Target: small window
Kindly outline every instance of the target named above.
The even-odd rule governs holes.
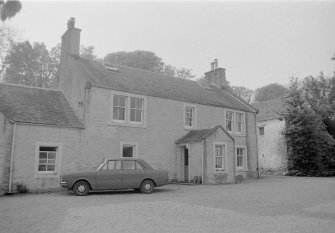
[[[224,171],[225,169],[225,146],[223,145],[216,145],[214,146],[215,162],[215,171],[217,172]]]
[[[230,111],[226,111],[226,130],[229,131],[233,131],[233,116],[234,112]]]
[[[39,154],[38,171],[41,172],[55,172],[56,170],[56,165],[57,151],[57,147],[53,147],[41,146],[39,148]]]
[[[264,135],[265,131],[264,132],[264,127],[260,127],[259,129],[259,133],[260,135]]]
[[[243,132],[244,126],[244,113],[242,113],[236,112],[236,132],[241,133]]]
[[[184,117],[184,126],[187,128],[195,128],[195,106],[185,106],[184,113],[185,114]]]
[[[240,169],[242,169],[246,168],[246,153],[245,148],[241,147],[240,148],[236,148],[236,167]]]
[[[134,157],[134,146],[132,145],[123,145],[123,152],[122,156],[125,157]]]

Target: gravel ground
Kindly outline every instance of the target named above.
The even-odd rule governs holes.
[[[91,194],[85,197],[78,197],[68,192],[6,196],[0,199],[0,232],[7,233],[16,232],[20,233],[31,232],[69,233],[74,232],[156,232],[193,232],[240,232],[275,233],[279,232],[292,233],[298,232],[305,233],[335,232],[335,178],[266,177],[258,180],[246,181],[236,185],[169,185],[156,189],[153,194],[146,195],[130,191],[97,193]]]

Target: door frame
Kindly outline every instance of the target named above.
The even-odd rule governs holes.
[[[179,175],[180,180],[178,181],[185,182],[191,182],[191,171],[190,154],[190,144],[181,144],[177,146],[178,148],[179,154],[178,158],[180,165],[178,170],[180,171],[180,177]],[[185,179],[185,149],[188,149],[188,180]]]

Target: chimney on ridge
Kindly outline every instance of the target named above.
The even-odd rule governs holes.
[[[205,77],[206,81],[210,84],[213,84],[221,88],[226,88],[227,86],[226,76],[225,73],[225,69],[221,68],[218,67],[218,59],[214,59],[214,62],[211,62],[211,70],[205,73]]]
[[[69,19],[67,25],[67,31],[63,34],[62,38],[61,51],[61,58],[66,57],[64,56],[72,55],[79,56],[80,46],[80,35],[81,29],[75,28],[75,17],[74,19],[73,17]]]

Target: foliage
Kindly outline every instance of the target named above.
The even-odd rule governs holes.
[[[287,142],[288,152],[287,157],[288,167],[289,171],[299,171],[303,174],[311,174],[311,171],[321,171],[329,169],[332,162],[335,158],[334,153],[335,140],[328,130],[325,120],[334,121],[327,111],[329,110],[334,111],[328,106],[334,86],[331,88],[326,85],[327,82],[334,82],[334,80],[325,80],[322,75],[317,79],[310,77],[306,78],[300,87],[296,79],[292,79],[287,97],[284,98],[286,110],[283,115],[286,122],[286,126],[283,132]]]
[[[14,16],[21,10],[22,6],[21,2],[17,0],[8,0],[5,2],[4,0],[0,0],[0,17],[2,21],[4,21],[13,17]]]
[[[232,86],[232,89],[234,93],[246,102],[250,104],[251,103],[253,102],[255,97],[255,93],[254,91],[242,86]]]
[[[96,54],[94,52],[94,46],[87,46],[87,47],[82,45],[80,51],[81,55],[80,56],[86,59],[91,60],[96,60],[98,59]]]
[[[131,67],[154,72],[162,72],[164,67],[164,63],[163,63],[161,58],[159,57],[154,53],[149,51],[138,50],[130,52],[122,51],[110,53],[105,56],[104,60],[111,63],[114,63]]]
[[[255,97],[255,101],[261,101],[277,99],[284,96],[287,91],[287,88],[282,85],[275,83],[273,83],[256,89]]]
[[[160,57],[159,57],[154,53],[149,51],[139,50],[130,52],[122,51],[110,53],[105,56],[104,61],[109,63],[123,65],[144,70],[166,74],[168,76],[176,77],[180,78],[189,79],[194,78],[195,76],[190,69],[182,68],[179,69],[171,65],[165,64]]]
[[[21,183],[17,183],[19,184],[16,184],[17,192],[20,193],[27,193],[28,191],[28,190],[25,184]]]
[[[11,28],[7,27],[1,27],[0,30],[0,80],[1,82],[2,78],[7,66],[6,60],[5,59],[11,50],[14,44],[15,39],[18,37],[17,32]]]
[[[54,77],[56,73],[59,62],[59,58],[57,54],[49,52],[46,48],[45,44],[35,42],[32,46],[28,40],[24,42],[14,44],[9,54],[7,55],[6,60],[7,65],[6,72],[4,78],[5,83],[6,82],[27,85],[42,87],[47,87],[51,86]]]

